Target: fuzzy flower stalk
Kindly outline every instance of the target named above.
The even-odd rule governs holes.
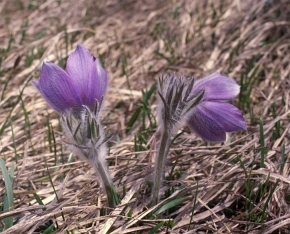
[[[198,104],[201,100],[204,94],[204,90],[201,90],[194,95],[191,95],[191,91],[193,87],[194,83],[194,79],[187,79],[184,77],[176,77],[175,74],[172,74],[168,76],[160,76],[158,84],[158,107],[157,111],[158,115],[158,119],[160,127],[160,138],[159,142],[157,146],[157,154],[155,159],[154,176],[153,183],[152,200],[152,204],[155,205],[159,202],[159,193],[165,173],[164,170],[166,161],[170,146],[171,137],[185,121],[185,117],[191,109]]]
[[[231,132],[239,130],[246,130],[246,125],[242,113],[234,106],[225,102],[234,98],[239,94],[240,88],[238,84],[230,78],[214,72],[214,74],[194,82],[194,79],[187,79],[183,77],[178,77],[174,74],[159,77],[158,90],[158,119],[160,127],[160,139],[157,148],[157,152],[155,160],[154,175],[153,183],[152,200],[153,205],[157,204],[159,200],[159,193],[165,173],[164,169],[170,146],[170,137],[175,134],[180,127],[186,124],[204,140],[213,142],[224,141],[226,137],[226,132]]]
[[[61,124],[64,131],[64,138],[63,142],[81,159],[90,163],[94,168],[102,187],[105,191],[107,196],[109,206],[114,208],[119,202],[112,180],[109,174],[106,163],[107,148],[106,144],[107,140],[102,126],[100,120],[100,114],[102,107],[103,99],[106,93],[107,85],[107,74],[100,64],[99,60],[90,54],[88,50],[79,44],[76,49],[68,58],[66,66],[66,71],[51,62],[45,62],[42,67],[39,81],[33,81],[34,85],[49,105],[61,115]]]

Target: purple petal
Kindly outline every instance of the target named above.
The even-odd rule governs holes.
[[[213,73],[211,75],[201,79],[197,80],[192,90],[191,94],[195,94],[204,88],[205,92],[203,99],[206,100],[229,100],[234,98],[239,94],[240,90],[240,86],[232,79],[228,77],[224,76],[223,76],[219,73]]]
[[[190,115],[187,121],[191,129],[199,135],[203,140],[208,141],[216,142],[219,141],[224,141],[226,137],[226,133],[224,128],[207,113],[201,106],[196,106],[193,111]]]
[[[105,71],[101,67],[98,62],[90,53],[87,49],[80,45],[78,45],[75,51],[71,53],[67,61],[66,70],[69,75],[76,86],[76,90],[80,97],[84,105],[89,105],[89,106],[95,102],[95,99],[100,99],[104,95],[106,90],[104,88],[107,84],[107,79]]]
[[[231,132],[239,130],[245,130],[246,128],[246,124],[240,110],[234,106],[228,103],[220,102],[210,102],[206,101],[201,104],[202,107],[207,110],[207,111],[212,117],[213,118],[223,126],[226,132]]]
[[[66,72],[56,65],[50,62],[45,62],[42,67],[40,78],[40,81],[34,81],[33,83],[45,99],[54,109],[60,113],[64,113],[68,109],[74,107],[80,106],[81,104],[80,100],[79,100],[74,86],[71,82],[70,78]]]
[[[208,141],[221,141],[225,140],[225,132],[229,132],[246,129],[246,125],[242,114],[239,109],[232,105],[227,103],[219,102],[214,102],[204,101],[195,108],[189,117],[189,124],[191,128],[195,131],[204,139]]]

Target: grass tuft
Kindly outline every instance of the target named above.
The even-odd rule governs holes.
[[[14,170],[14,166],[12,165],[9,173],[8,171],[5,164],[4,159],[3,161],[1,157],[0,160],[0,167],[4,180],[5,186],[5,190],[3,203],[1,206],[1,210],[2,212],[6,212],[13,211],[14,207],[14,203],[13,186]],[[3,219],[4,227],[4,229],[7,229],[13,226],[13,218],[14,217],[10,216]],[[3,231],[3,228],[0,227],[0,230]]]

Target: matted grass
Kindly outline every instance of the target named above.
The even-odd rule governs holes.
[[[290,233],[289,131],[290,21],[290,2],[286,0],[260,1],[256,0],[162,1],[91,1],[48,0],[44,1],[22,0],[3,0],[0,4],[0,151],[1,158],[0,191],[0,230],[4,233]],[[80,42],[101,60],[109,76],[109,90],[106,98],[103,122],[107,130],[114,133],[107,159],[110,171],[122,203],[109,214],[105,215],[106,202],[91,166],[80,161],[62,146],[58,116],[45,102],[30,82],[38,78],[43,60],[50,60],[64,67],[68,55]],[[186,128],[182,129],[174,140],[166,168],[166,180],[162,189],[164,195],[159,204],[153,207],[148,206],[150,194],[155,146],[158,139],[156,117],[155,83],[161,72],[174,72],[188,76],[202,77],[216,71],[232,77],[241,85],[241,94],[232,102],[241,109],[247,122],[247,130],[228,135],[226,142],[213,144],[204,142]]]

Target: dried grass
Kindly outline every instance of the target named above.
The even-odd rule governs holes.
[[[167,231],[171,233],[272,233],[288,233],[290,220],[289,205],[289,125],[290,21],[290,5],[288,0],[272,1],[185,1],[112,1],[27,1],[5,1],[0,2],[0,49],[6,49],[13,37],[10,50],[1,54],[1,90],[6,89],[0,102],[0,128],[11,112],[12,128],[8,126],[0,137],[0,154],[9,169],[13,163],[17,168],[14,183],[15,206],[13,211],[0,214],[0,218],[14,216],[15,225],[2,233],[37,233],[37,228],[49,220],[57,220],[59,234],[73,229],[75,233],[135,233],[139,230],[148,231],[162,221],[174,221],[174,226]],[[176,141],[171,151],[166,172],[170,171],[173,164],[178,160],[176,171],[183,171],[180,177],[164,184],[163,191],[175,186],[183,188],[155,206],[149,209],[147,181],[150,177],[156,139],[154,134],[150,140],[151,150],[134,153],[134,135],[138,127],[130,135],[126,134],[126,124],[139,104],[142,96],[141,89],[152,86],[160,73],[169,70],[198,77],[217,71],[227,74],[239,81],[249,67],[249,61],[256,58],[248,74],[256,74],[250,98],[252,110],[244,108],[248,131],[231,135],[225,144],[206,144],[193,134],[185,133]],[[61,150],[60,133],[56,135],[55,144],[49,145],[47,134],[49,130],[46,123],[48,116],[53,129],[58,130],[57,114],[47,106],[30,82],[31,78],[37,79],[43,61],[48,59],[56,62],[64,60],[79,42],[95,54],[102,58],[110,78],[104,118],[107,127],[122,139],[119,143],[114,138],[108,158],[114,163],[109,167],[120,195],[124,185],[128,191],[121,204],[107,216],[102,216],[101,211],[105,206],[105,199],[101,193],[91,166],[76,160],[68,163],[69,152]],[[249,180],[245,171],[250,175],[250,183],[254,188],[266,183],[268,177],[268,189],[278,184],[266,208],[266,219],[263,224],[249,221],[247,216],[261,213],[266,203],[266,199],[258,202],[249,214],[242,205],[247,201],[245,184]],[[177,197],[187,197],[178,209],[169,215],[165,213],[155,220],[149,220],[148,215],[155,211],[169,200]],[[264,169],[259,168],[260,152],[258,117],[264,119],[265,144],[267,151]],[[280,168],[281,144],[285,144],[286,164],[281,172]],[[278,122],[281,126],[281,136],[273,141],[272,135]],[[30,65],[26,65],[26,60],[31,48],[35,48],[33,52],[35,57]],[[38,205],[32,194],[37,193],[45,205]],[[48,169],[57,193],[57,198],[48,179]],[[0,180],[0,198],[4,195],[4,181]],[[22,103],[29,114],[29,127],[23,110]],[[244,171],[239,162],[233,163],[238,157],[244,164]],[[22,100],[16,99],[24,87]],[[271,114],[275,103],[277,116]],[[125,217],[132,208],[132,218]],[[240,214],[234,215],[229,210],[236,210]],[[166,226],[158,230],[165,233]],[[21,157],[17,162],[15,152]],[[56,155],[50,148],[57,148]],[[169,44],[175,53],[170,53]],[[164,54],[159,56],[155,51]]]

